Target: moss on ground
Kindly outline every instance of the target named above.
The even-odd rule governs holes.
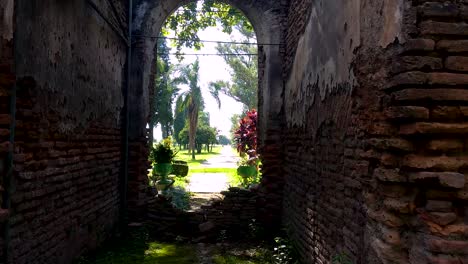
[[[76,264],[194,264],[199,263],[199,258],[196,244],[169,242],[161,242],[150,238],[147,231],[143,228],[135,229],[126,236],[109,240],[103,247],[94,253],[81,258],[74,262]],[[210,249],[208,255],[201,256],[201,259],[210,258],[214,264],[267,264],[271,263],[271,252],[259,246],[247,246],[244,244],[231,244],[226,248],[220,248],[215,245],[205,245]]]

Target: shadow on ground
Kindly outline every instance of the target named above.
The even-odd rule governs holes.
[[[162,242],[150,237],[149,233],[145,227],[133,227],[127,235],[107,241],[103,247],[93,254],[78,259],[74,264],[170,264],[189,264],[194,263],[207,264],[211,263],[216,264],[262,264],[273,263],[271,259],[271,252],[267,250],[268,246],[259,246],[259,243],[248,242],[226,243],[212,243],[214,244],[203,243]]]

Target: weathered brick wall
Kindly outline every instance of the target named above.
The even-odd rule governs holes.
[[[414,263],[468,263],[467,178],[466,147],[465,143],[467,134],[464,110],[466,103],[464,96],[468,82],[468,2],[463,1],[413,1],[412,6],[417,23],[412,31],[413,40],[400,50],[400,56],[395,62],[388,83],[383,88],[390,99],[385,112],[388,124],[395,128],[391,134],[401,151],[390,159],[397,170],[388,170],[373,174],[382,178],[379,184],[389,192],[378,192],[375,196],[382,206],[380,215],[373,218],[395,235],[390,239],[379,245],[382,249],[391,248],[394,253],[385,257],[394,258],[399,255],[402,263],[405,260]],[[392,219],[391,223],[382,220]],[[371,208],[376,210],[377,204]]]
[[[111,23],[125,35],[125,29],[119,25],[119,19],[125,27],[125,1],[114,1],[116,14],[107,1],[95,1],[97,11],[87,1],[21,1],[17,3],[15,46],[18,84],[16,115],[16,130],[14,146],[14,179],[8,243],[8,259],[10,263],[67,263],[83,252],[94,248],[114,230],[119,217],[120,195],[119,187],[122,163],[121,113],[123,105],[122,86],[124,82],[126,45],[119,35],[105,20]]]
[[[329,263],[334,255],[347,254],[354,263],[464,263],[468,260],[467,225],[465,139],[466,135],[463,92],[467,84],[465,64],[467,31],[467,1],[359,1],[312,1],[310,18],[302,8],[299,12],[291,5],[287,54],[296,54],[291,66],[286,68],[288,78],[285,91],[287,128],[284,132],[286,181],[283,218],[306,263]],[[298,29],[305,22],[293,17],[301,14],[307,25],[303,35],[296,36]],[[343,8],[335,10],[335,4]],[[345,65],[346,71],[339,64]]]
[[[200,210],[184,211],[173,207],[170,200],[150,194],[149,201],[148,220],[148,224],[155,231],[157,235],[190,237],[193,241],[215,241],[220,238],[220,233],[224,231],[227,238],[232,239],[245,238],[249,235],[252,235],[251,231],[252,224],[262,224],[257,220],[263,218],[259,214],[261,206],[258,202],[260,197],[257,189],[248,189],[233,187],[227,191],[223,191],[221,197],[211,200],[209,204],[201,206]]]
[[[7,202],[4,200],[6,188],[6,184],[5,180],[8,168],[9,168],[7,155],[11,145],[9,141],[11,118],[9,107],[10,105],[9,95],[13,89],[15,80],[14,67],[13,38],[13,18],[11,14],[13,10],[13,5],[14,1],[2,1],[0,4],[0,121],[0,161],[3,165],[0,171],[1,206],[0,213],[0,225],[3,230],[9,215],[9,212]],[[4,245],[4,235],[3,231],[0,235],[0,256],[3,256]]]

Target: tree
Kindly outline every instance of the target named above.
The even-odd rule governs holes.
[[[250,55],[253,54],[257,54],[259,48],[255,45],[245,44],[233,44],[227,43],[225,44],[218,44],[217,48],[217,53],[224,56],[223,57],[226,63],[230,68],[232,76],[232,83],[220,80],[215,82],[211,82],[209,86],[211,95],[215,98],[220,106],[219,94],[220,92],[236,100],[244,105],[244,111],[251,109],[257,108],[258,100],[258,56]],[[243,37],[239,42],[247,43],[251,43],[255,38],[253,29],[240,25],[234,27],[241,33]],[[225,54],[249,54],[249,55],[238,56],[222,55]]]
[[[222,27],[225,33],[231,34],[235,26],[244,28],[253,31],[253,27],[241,11],[229,5],[211,0],[206,0],[202,2],[201,7],[197,7],[197,3],[190,3],[181,7],[165,21],[166,23],[163,29],[163,34],[168,35],[169,31],[173,31],[177,39],[174,43],[179,51],[184,47],[199,49],[203,46],[198,36],[198,32],[209,27],[216,26],[218,22]]]
[[[180,141],[180,134],[181,132],[184,128],[185,127],[188,114],[186,107],[184,107],[184,103],[183,99],[185,99],[181,96],[179,96],[176,101],[175,109],[174,126],[174,136],[176,140],[179,145],[186,145],[189,143]]]
[[[196,133],[198,125],[198,121],[199,111],[203,104],[203,100],[200,87],[198,83],[199,81],[199,62],[197,59],[193,64],[184,66],[179,68],[180,75],[176,78],[174,80],[175,83],[183,84],[187,84],[189,86],[189,90],[181,94],[180,97],[182,102],[180,106],[187,109],[189,128],[189,149],[192,154],[192,159],[195,160],[195,147]]]
[[[200,124],[197,130],[196,135],[196,149],[198,154],[200,154],[202,150],[204,145],[207,152],[209,152],[212,146],[212,145],[217,143],[217,129],[209,126],[205,124],[202,125]],[[189,141],[189,127],[185,126],[183,130],[180,133],[180,141],[185,143]]]
[[[155,93],[153,114],[151,120],[151,128],[153,128],[158,122],[161,126],[163,137],[163,139],[173,134],[173,130],[174,118],[172,110],[172,104],[179,90],[173,84],[171,78],[172,68],[169,57],[167,54],[169,50],[164,39],[159,39],[157,45],[158,53],[162,54],[157,58],[156,63],[157,73],[155,79]]]
[[[231,140],[227,137],[224,135],[220,135],[218,141],[220,142],[218,143],[224,146],[229,145],[231,144]]]

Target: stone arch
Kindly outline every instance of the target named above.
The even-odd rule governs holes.
[[[149,109],[150,105],[149,97],[153,84],[150,77],[154,71],[152,63],[155,59],[155,53],[156,39],[146,36],[157,36],[167,18],[179,7],[196,0],[140,0],[134,2],[133,23],[132,32],[134,36],[132,40],[133,45],[132,49],[131,74],[130,82],[131,86],[129,97],[130,127],[129,133],[130,147],[138,148],[137,152],[142,154],[142,142],[146,141],[147,132],[146,125],[149,119]],[[267,142],[275,144],[274,140],[268,138],[269,130],[277,130],[281,122],[282,106],[283,102],[282,97],[283,90],[282,69],[283,45],[265,45],[259,47],[259,112],[260,116],[259,135],[261,149]],[[256,33],[258,43],[268,43],[281,44],[284,39],[281,21],[285,19],[286,8],[282,7],[281,1],[265,0],[260,1],[228,0],[220,0],[235,7],[242,11],[252,24]],[[142,179],[141,175],[132,175],[132,172],[144,172],[144,169],[140,167],[132,169],[132,165],[139,166],[144,157],[139,158],[140,162],[136,161],[137,157],[130,157],[130,181],[137,178]],[[268,154],[275,159],[274,163],[278,163],[279,150],[274,155]],[[270,167],[279,175],[277,166]]]
[[[148,93],[152,84],[150,80],[152,63],[155,59],[154,50],[156,43],[156,38],[141,38],[141,36],[158,36],[164,22],[177,8],[195,0],[182,0],[176,1],[164,0],[160,1],[150,0],[140,0],[135,4],[134,11],[133,36],[132,77],[132,89],[130,97],[130,105],[137,106],[131,102],[140,102],[139,108],[130,108],[132,120],[131,139],[145,134],[146,121],[149,111],[148,107],[149,101],[143,96]],[[241,10],[251,22],[257,35],[258,43],[281,43],[282,39],[280,4],[276,1],[254,1],[224,0],[222,1]],[[272,112],[278,115],[282,105],[281,94],[283,88],[281,76],[282,69],[281,62],[281,46],[261,46],[260,53],[260,61],[263,67],[259,72],[259,89],[263,103],[259,106],[264,114]],[[262,128],[266,128],[268,121],[267,116],[262,117]],[[140,104],[143,99],[144,104]]]

